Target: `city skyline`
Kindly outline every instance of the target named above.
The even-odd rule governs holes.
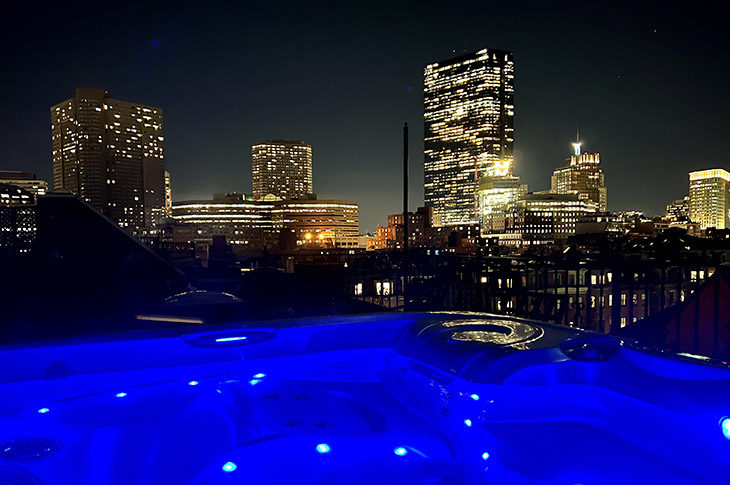
[[[276,6],[226,11],[227,21],[212,7],[198,12],[199,34],[192,45],[183,16],[193,8],[183,6],[163,23],[155,22],[169,12],[155,7],[141,17],[134,6],[126,6],[111,25],[70,20],[64,29],[75,29],[78,35],[57,44],[51,42],[59,28],[51,15],[32,18],[26,28],[44,32],[24,40],[8,59],[9,65],[23,74],[24,83],[4,80],[7,108],[0,119],[4,128],[1,142],[8,148],[0,168],[36,172],[41,179],[51,180],[47,108],[83,86],[106,88],[116,96],[162,107],[166,114],[166,155],[176,200],[199,198],[214,192],[246,191],[250,185],[248,146],[256,141],[274,138],[304,139],[314,147],[314,190],[325,197],[355,200],[361,203],[361,231],[372,231],[385,215],[400,208],[400,125],[407,120],[412,127],[411,207],[421,205],[423,191],[422,140],[422,68],[439,59],[487,47],[514,51],[516,72],[515,171],[532,190],[548,189],[551,171],[570,153],[570,138],[579,122],[586,151],[601,153],[607,185],[611,187],[609,210],[634,209],[661,215],[666,204],[686,194],[687,172],[712,166],[726,166],[723,142],[727,130],[720,117],[728,102],[721,89],[728,68],[722,50],[704,49],[705,44],[721,43],[726,20],[711,15],[712,5],[700,12],[638,6],[647,15],[602,5],[579,8],[566,4],[554,10],[485,6],[444,5],[433,2],[414,12],[412,4],[368,9],[356,4],[328,10],[321,18],[317,6],[284,9],[274,43],[263,29],[235,29],[233,24],[276,12]],[[19,5],[5,19],[20,18],[26,13]],[[214,35],[205,27],[222,22]],[[300,72],[302,77],[289,80],[288,72]],[[111,53],[100,57],[98,45]],[[136,34],[123,37],[131,25]],[[3,34],[18,32],[14,26]]]

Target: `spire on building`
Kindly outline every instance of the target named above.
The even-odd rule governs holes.
[[[580,155],[581,151],[580,152],[581,144],[579,134],[579,126],[577,123],[576,132],[576,142],[572,144],[574,149],[574,153],[576,156]]]

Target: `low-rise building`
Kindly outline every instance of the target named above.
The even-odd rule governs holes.
[[[6,184],[18,186],[36,197],[45,195],[48,191],[48,183],[44,180],[38,179],[35,173],[29,172],[0,170],[0,184]]]
[[[576,225],[579,218],[595,210],[595,205],[581,198],[576,193],[560,194],[547,191],[531,193],[526,195],[517,201],[514,208],[503,218],[495,219],[495,229],[500,232],[495,234],[501,244],[520,247],[533,245],[550,244],[565,240],[576,233]]]

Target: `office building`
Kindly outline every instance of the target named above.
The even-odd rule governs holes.
[[[287,200],[274,202],[272,212],[272,221],[276,229],[294,231],[297,245],[303,247],[328,247],[353,249],[358,247],[359,229],[359,205],[355,202],[336,200],[310,200]]]
[[[502,230],[504,225],[499,222],[504,220],[504,217],[514,209],[518,201],[527,194],[527,185],[519,183],[519,177],[513,176],[503,176],[499,177],[482,177],[479,182],[479,212],[481,232],[485,235]]]
[[[689,217],[691,221],[699,224],[701,230],[713,227],[717,229],[730,228],[730,173],[723,169],[709,169],[689,173]]]
[[[560,194],[577,194],[580,199],[585,201],[594,207],[594,211],[605,212],[607,204],[607,193],[603,171],[600,166],[600,157],[598,153],[580,153],[581,142],[575,142],[574,147],[574,153],[558,168],[554,172],[551,178],[551,191]]]
[[[576,194],[558,194],[548,191],[527,194],[517,201],[514,209],[501,221],[502,227],[496,228],[501,230],[501,234],[495,234],[501,244],[517,246],[524,246],[555,243],[568,238],[576,233],[576,223],[582,216],[595,211],[593,204],[581,198]]]
[[[173,204],[172,209],[173,218],[176,222],[185,225],[177,232],[189,233],[191,240],[203,245],[208,245],[212,243],[213,236],[225,236],[227,243],[233,246],[234,252],[242,254],[248,251],[258,251],[275,243],[274,229],[271,218],[272,203],[253,201],[251,197],[238,193],[215,194],[211,200],[205,200],[183,201]]]
[[[312,174],[312,150],[311,146],[301,141],[272,140],[252,145],[252,166],[253,194],[254,200],[290,200],[311,198],[313,193]]]
[[[14,185],[27,191],[37,198],[37,197],[45,195],[48,191],[48,183],[44,180],[38,179],[35,173],[18,171],[10,171],[0,170],[0,184],[5,184]]]
[[[256,201],[250,196],[242,194],[215,194],[212,200],[178,202],[173,205],[173,219],[183,226],[180,230],[194,229],[188,232],[197,243],[203,245],[212,243],[213,236],[225,236],[227,243],[232,245],[234,253],[242,255],[265,248],[273,249],[279,245],[279,238],[282,232],[293,232],[295,247],[308,248],[325,247],[354,249],[358,247],[359,229],[359,205],[354,202],[334,200],[312,200]]]
[[[512,53],[493,49],[483,50],[427,65],[425,69],[424,95],[425,143],[425,205],[431,207],[444,225],[471,224],[478,222],[477,196],[479,181],[482,177],[512,176],[514,131],[514,70]]]
[[[152,224],[163,215],[165,206],[163,113],[158,107],[113,99],[104,89],[76,89],[75,96],[50,108],[53,158],[53,189],[66,189],[80,198],[130,232]]]

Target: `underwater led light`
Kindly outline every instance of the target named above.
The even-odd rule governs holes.
[[[222,466],[222,470],[225,472],[232,472],[236,470],[237,469],[237,465],[233,462],[229,462],[231,461],[227,462]]]
[[[466,419],[465,418],[464,423],[467,427],[471,427],[472,425],[472,421],[470,419]]]
[[[224,337],[215,339],[215,342],[225,342],[240,341],[245,340],[248,338],[245,336],[237,336],[235,337]]]
[[[199,383],[199,381],[195,380],[191,380],[193,381],[189,381],[188,384],[190,386],[197,386]]]
[[[484,460],[488,460],[490,456],[491,455],[487,452],[484,452],[482,455],[482,459]]]
[[[119,398],[123,398],[127,396],[128,394],[125,392],[120,392],[116,394],[115,393],[115,397]]]
[[[317,444],[316,449],[318,453],[323,454],[330,453],[331,449],[329,445],[325,443],[319,443],[321,444]]]
[[[254,375],[253,378],[257,379],[261,379],[267,376],[263,373],[258,373]]]
[[[252,386],[253,386],[261,382],[261,380],[259,379],[253,379],[247,382]]]
[[[394,453],[398,456],[404,456],[408,454],[408,450],[406,448],[402,447],[398,447],[394,449]]]
[[[39,409],[36,411],[40,414],[45,414],[49,412],[50,410],[49,408],[45,407]]]
[[[477,401],[481,398],[480,397],[478,394],[471,394],[470,397],[472,400]]]
[[[730,440],[730,417],[723,417],[720,421],[720,425],[723,435],[726,439]]]

